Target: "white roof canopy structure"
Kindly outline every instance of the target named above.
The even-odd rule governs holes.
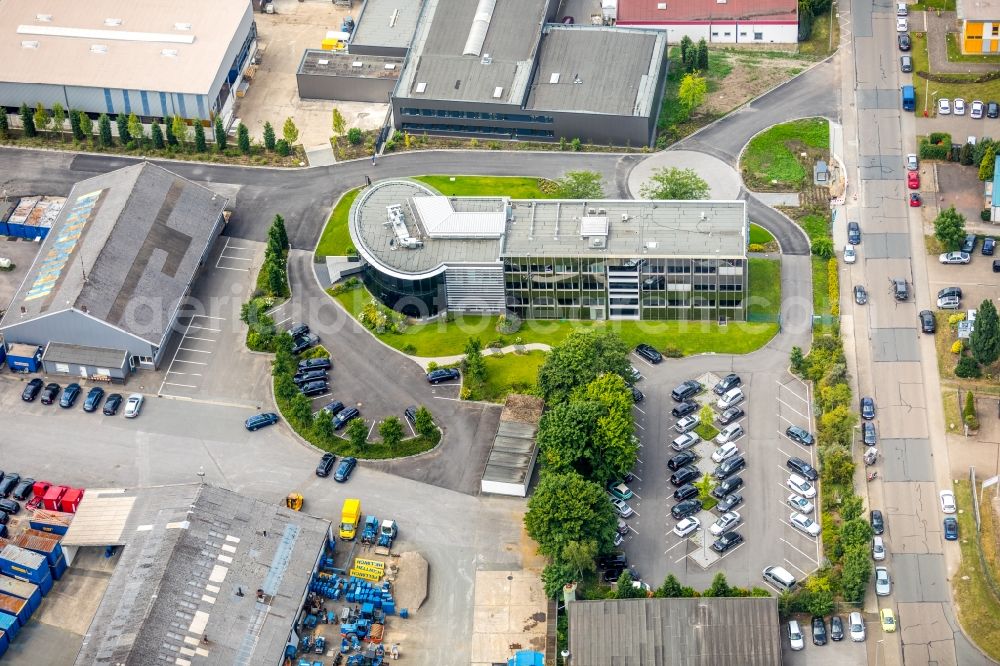
[[[442,196],[412,197],[412,205],[423,226],[427,236],[433,238],[499,238],[505,231],[506,214],[502,211],[494,212],[458,212],[454,210],[448,197]]]

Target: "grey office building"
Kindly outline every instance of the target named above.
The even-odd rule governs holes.
[[[0,331],[6,341],[48,347],[45,368],[50,371],[115,379],[138,368],[155,368],[159,363],[194,278],[224,224],[223,209],[227,199],[154,164],[142,163],[81,181],[72,188],[66,202],[0,324]]]
[[[387,305],[412,316],[427,317],[443,311],[486,312],[512,311],[525,318],[601,320],[745,320],[748,278],[746,209],[744,201],[516,200],[505,197],[446,197],[422,183],[406,180],[381,181],[361,193],[352,206],[348,225],[353,242],[363,260],[362,276],[370,291]]]
[[[666,73],[667,38],[664,31],[552,23],[559,4],[556,0],[426,0],[392,102],[395,129],[412,132],[492,139],[556,141],[577,138],[585,142],[640,146],[653,143]]]

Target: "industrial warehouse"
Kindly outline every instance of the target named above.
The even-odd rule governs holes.
[[[41,359],[47,372],[108,381],[122,381],[137,368],[156,368],[194,278],[224,224],[225,197],[152,164],[142,163],[81,181],[74,186],[44,239],[34,262],[0,323],[0,330],[7,344],[17,343],[46,350]]]
[[[509,310],[524,318],[603,320],[746,320],[748,226],[744,201],[515,200],[504,197],[447,197],[425,185],[408,179],[377,182],[354,201],[349,218],[350,235],[364,263],[362,274],[368,289],[387,305],[410,316],[427,317],[443,311],[498,312]]]
[[[14,115],[22,103],[32,107],[39,103],[50,110],[55,103],[93,115],[134,113],[148,122],[155,117],[178,116],[208,120],[218,115],[228,122],[239,83],[256,47],[256,28],[249,0],[216,0],[212,2],[151,0],[129,3],[107,0],[79,3],[52,0],[22,2],[0,1],[0,62],[5,63],[0,76],[0,105]]]

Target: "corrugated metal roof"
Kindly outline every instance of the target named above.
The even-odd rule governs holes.
[[[416,0],[365,0],[350,45],[375,46],[405,48],[409,46],[415,32],[422,3]]]
[[[55,363],[72,363],[107,368],[122,368],[129,353],[125,350],[120,350],[86,346],[55,342],[50,342],[46,347],[42,357],[42,361],[49,361]]]

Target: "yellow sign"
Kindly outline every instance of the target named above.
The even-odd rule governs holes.
[[[356,558],[354,564],[355,568],[376,569],[380,572],[384,571],[385,566],[384,562],[375,560]]]
[[[381,573],[370,570],[353,569],[348,573],[354,577],[360,578],[374,582],[378,581],[381,577]]]

